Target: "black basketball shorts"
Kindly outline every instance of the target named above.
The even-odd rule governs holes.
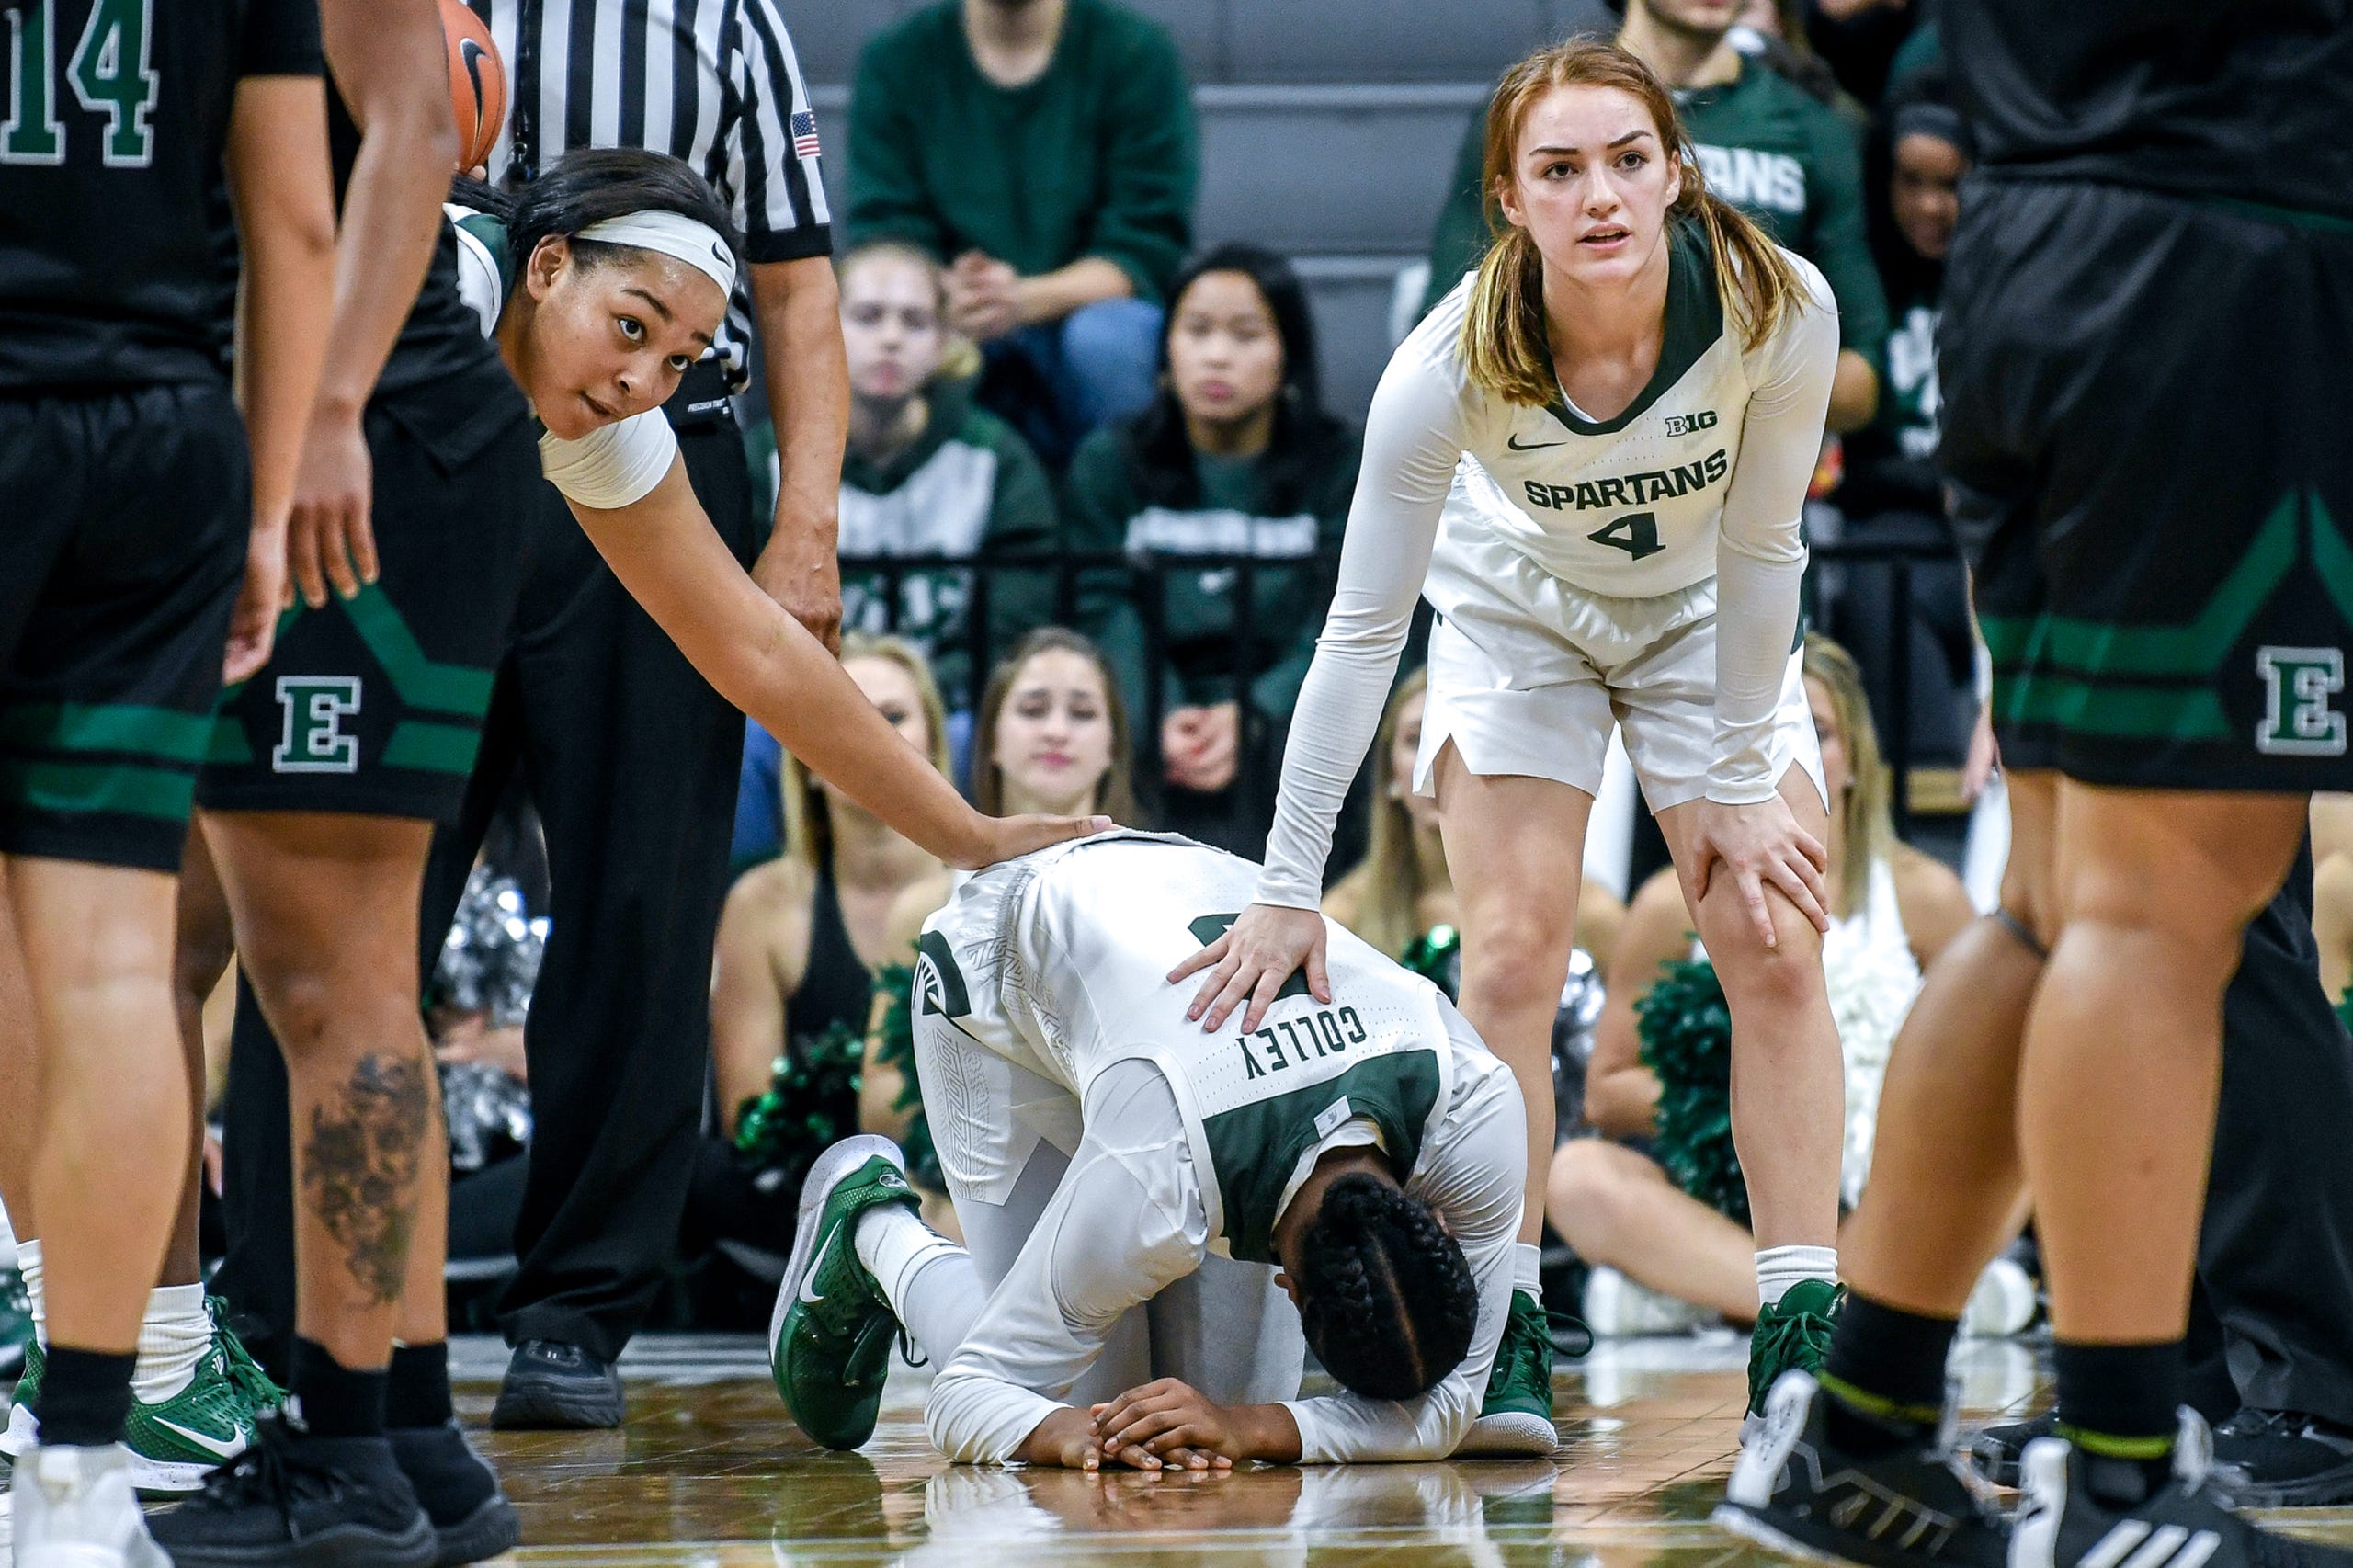
[[[177,873],[192,796],[221,687],[227,631],[244,572],[252,505],[246,434],[226,384],[188,384],[56,395],[0,394],[0,852]]]
[[[1961,530],[1972,556],[1977,609],[1995,665],[1994,720],[2008,767],[2052,768],[2086,783],[2171,789],[2301,791],[2353,788],[2346,688],[2353,610],[2353,225],[2322,216],[2193,200],[2095,184],[1978,180],[1968,188],[1949,270],[1939,346],[1945,406],[1941,452],[1961,500]]]
[[[518,418],[452,456],[448,442],[424,440],[394,415],[371,404],[364,421],[373,469],[372,524],[380,578],[347,601],[335,593],[315,611],[299,601],[281,622],[272,659],[263,671],[227,693],[198,788],[198,802],[209,811],[336,812],[449,822],[461,807],[498,665],[509,645],[524,569],[528,509],[550,496],[529,422]]]

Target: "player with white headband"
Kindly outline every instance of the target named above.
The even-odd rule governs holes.
[[[396,1359],[392,1348],[441,1346],[448,1166],[435,1123],[433,1064],[417,1018],[417,908],[433,826],[461,810],[495,674],[507,651],[529,550],[556,548],[537,510],[562,500],[620,582],[722,696],[752,715],[843,793],[948,863],[973,869],[1087,832],[1101,819],[984,818],[900,738],[815,637],[754,584],[699,502],[663,407],[722,325],[739,266],[725,210],[688,165],[657,153],[575,152],[513,199],[469,186],[474,203],[438,211],[447,187],[432,180],[420,209],[392,213],[358,193],[366,160],[353,159],[331,364],[368,405],[353,484],[319,486],[327,514],[291,559],[305,592],[271,665],[225,699],[221,726],[201,743],[191,887],[215,864],[228,913],[207,926],[200,896],[181,899],[182,974],[218,974],[229,938],[287,1062],[297,1286],[286,1419],[260,1424],[255,1447],[210,1474],[165,1528],[175,1559],[212,1568],[256,1568],[316,1553],[382,1568],[480,1560],[514,1541],[514,1517],[446,1415],[446,1371]],[[412,272],[376,264],[394,245],[410,247]],[[334,1484],[289,1490],[286,1476],[331,1474]],[[434,1382],[438,1402],[392,1397]]]

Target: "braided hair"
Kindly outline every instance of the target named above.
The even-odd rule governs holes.
[[[1462,1250],[1426,1203],[1367,1172],[1354,1172],[1333,1181],[1301,1241],[1296,1278],[1305,1338],[1320,1362],[1343,1386],[1367,1399],[1406,1400],[1422,1395],[1458,1366],[1469,1350],[1478,1312],[1477,1290]]]

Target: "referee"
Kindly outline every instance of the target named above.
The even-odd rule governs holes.
[[[497,801],[518,767],[546,828],[552,927],[525,1035],[535,1128],[514,1245],[519,1267],[497,1308],[513,1356],[492,1421],[500,1427],[617,1427],[625,1412],[615,1360],[654,1301],[678,1234],[699,1128],[708,1059],[710,961],[725,884],[744,722],[620,585],[551,486],[540,485],[514,636],[497,676],[461,820],[438,831],[419,918],[428,973]],[[739,290],[714,349],[688,371],[666,408],[697,498],[761,586],[824,639],[838,642],[835,503],[847,421],[847,386],[814,120],[776,0],[473,0],[509,65],[512,113],[487,171],[495,183],[526,185],[574,147],[628,145],[674,153],[705,175],[747,237],[749,300]],[[745,453],[730,397],[749,386],[753,319],[782,452],[783,479],[773,520],[754,517]],[[240,1119],[285,1115],[285,1071],[256,1009],[241,1005],[230,1092]],[[283,1256],[290,1313],[291,1235],[240,1241]],[[249,1339],[266,1358],[279,1324],[251,1323]]]
[[[553,926],[526,1034],[536,1130],[515,1243],[520,1269],[499,1303],[500,1327],[515,1352],[492,1420],[498,1426],[618,1426],[623,1415],[620,1381],[611,1364],[652,1302],[676,1243],[693,1163],[707,1071],[710,960],[725,883],[744,724],[622,587],[560,505],[551,505],[517,649],[493,699],[501,751],[486,742],[466,821],[439,846],[426,892],[428,930],[444,932],[508,769],[519,760],[547,829]],[[667,407],[697,495],[763,588],[828,642],[837,642],[840,608],[835,518],[849,399],[815,122],[778,0],[472,0],[510,65],[509,126],[491,154],[491,179],[518,187],[580,146],[634,146],[672,153],[705,174],[746,235],[750,300],[739,291],[714,352],[689,372]],[[729,398],[749,386],[753,317],[783,464],[773,521],[753,517],[745,449]]]

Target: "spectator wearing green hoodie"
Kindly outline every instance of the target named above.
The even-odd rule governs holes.
[[[1139,410],[1148,399],[1164,291],[1188,250],[1199,154],[1189,89],[1174,43],[1163,28],[1112,0],[939,0],[875,35],[862,53],[852,94],[848,218],[851,244],[889,237],[912,244],[949,264],[949,326],[983,347],[983,402],[1008,417],[1056,468],[1090,429]]]
[[[1085,552],[1120,551],[1141,563],[1161,555],[1249,556],[1253,564],[1248,642],[1242,641],[1238,567],[1169,567],[1157,610],[1162,637],[1156,660],[1148,637],[1150,581],[1117,571],[1089,574],[1081,617],[1112,660],[1146,747],[1157,746],[1140,775],[1159,780],[1162,824],[1250,857],[1262,852],[1287,724],[1313,650],[1331,587],[1323,557],[1337,554],[1360,455],[1357,435],[1320,405],[1313,323],[1302,286],[1287,261],[1257,247],[1228,244],[1197,260],[1172,284],[1158,393],[1140,416],[1091,436],[1073,460],[1064,500],[1071,547]]]
[[[947,331],[944,270],[929,255],[894,241],[854,248],[839,265],[842,329],[851,383],[851,415],[839,497],[839,553],[843,558],[994,555],[1040,558],[1038,570],[995,570],[985,586],[986,628],[974,646],[975,572],[966,568],[918,567],[903,572],[846,569],[843,582],[844,630],[901,636],[927,657],[949,709],[947,733],[961,779],[979,674],[1030,631],[1054,619],[1061,528],[1051,484],[1029,445],[1005,421],[975,405],[970,396],[970,348]],[[779,838],[779,748],[764,731],[750,725],[741,777],[734,851],[739,865],[775,854]]]

